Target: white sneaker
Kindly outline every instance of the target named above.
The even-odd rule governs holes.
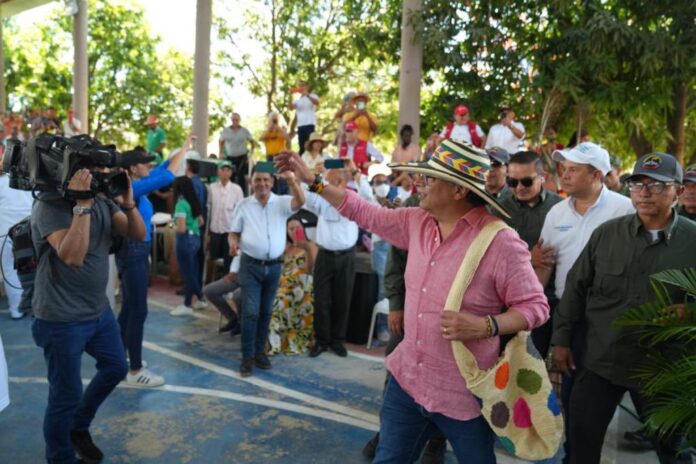
[[[149,388],[161,386],[165,384],[165,379],[161,376],[155,374],[145,368],[141,368],[136,374],[132,374],[129,372],[126,377],[126,384],[133,386],[141,387],[145,388]]]
[[[170,312],[171,317],[172,316],[181,316],[192,315],[194,310],[190,307],[183,305],[178,305],[175,309]]]
[[[196,303],[193,304],[193,309],[199,310],[208,308],[208,304],[207,300],[203,299],[205,300],[197,300]]]

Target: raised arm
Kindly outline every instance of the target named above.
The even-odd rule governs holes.
[[[138,241],[143,241],[146,237],[146,228],[143,220],[136,206],[133,194],[132,184],[129,176],[128,181],[129,188],[127,192],[114,200],[120,205],[123,211],[116,211],[112,216],[112,226],[117,233],[122,236],[131,240]]]

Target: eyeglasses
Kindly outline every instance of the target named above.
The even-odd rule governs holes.
[[[645,186],[651,194],[659,194],[663,192],[667,186],[676,185],[675,183],[671,182],[663,182],[657,181],[648,183],[644,183],[636,181],[628,181],[628,187],[629,191],[634,193],[638,193],[642,191]]]
[[[510,188],[517,188],[520,183],[524,187],[531,187],[538,176],[533,177],[527,177],[520,179],[512,178],[507,176],[506,182]]]
[[[493,168],[499,168],[504,165],[500,162],[496,161],[491,161],[490,163],[490,167]]]

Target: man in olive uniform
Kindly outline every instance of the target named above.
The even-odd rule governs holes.
[[[680,209],[679,210],[679,214],[692,220],[696,221],[696,163],[687,166],[684,170],[684,190],[679,198]]]
[[[669,154],[653,153],[640,157],[627,181],[636,213],[610,220],[597,228],[568,274],[565,289],[554,322],[553,344],[554,362],[561,371],[568,372],[575,369],[570,343],[573,327],[582,320],[587,323],[585,363],[576,380],[571,396],[569,415],[570,464],[599,464],[605,433],[617,407],[626,391],[630,392],[639,414],[643,415],[649,405],[635,377],[637,363],[655,349],[642,344],[633,328],[616,328],[611,323],[625,312],[655,299],[650,283],[650,276],[662,270],[696,267],[696,223],[681,217],[673,206],[682,189],[683,171],[676,159]],[[660,463],[691,463],[690,456],[678,455],[679,437],[675,434],[665,437],[655,444]],[[684,301],[684,295],[673,288],[669,290],[673,301]]]

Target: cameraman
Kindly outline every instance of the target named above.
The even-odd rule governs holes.
[[[86,462],[99,462],[104,456],[94,444],[88,430],[99,406],[126,375],[128,369],[118,324],[110,307],[105,292],[108,276],[108,257],[112,234],[118,234],[132,240],[144,241],[146,229],[135,204],[129,178],[129,187],[126,193],[116,199],[121,209],[111,200],[101,195],[88,199],[69,201],[55,194],[42,194],[34,205],[32,213],[32,234],[38,259],[33,300],[33,308],[36,318],[33,323],[32,332],[36,345],[43,348],[49,384],[49,393],[43,428],[48,462],[74,463],[76,451]],[[97,373],[83,393],[81,374],[81,360],[84,351],[97,360]],[[91,191],[92,172],[88,169],[80,169],[70,179],[68,190],[81,192]],[[105,168],[92,168],[93,173]]]
[[[486,150],[496,147],[504,148],[511,155],[524,150],[525,129],[522,123],[515,120],[515,113],[511,107],[504,107],[500,109],[499,118],[499,123],[495,124],[490,128],[485,145]]]

